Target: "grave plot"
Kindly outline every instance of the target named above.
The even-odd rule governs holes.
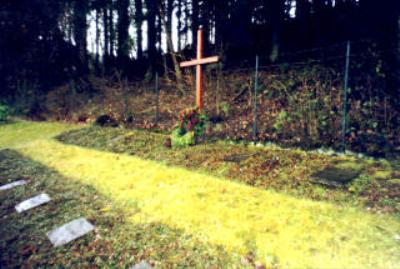
[[[34,208],[49,202],[51,199],[48,194],[44,193],[43,193],[39,195],[31,198],[22,202],[15,206],[15,208],[18,213],[22,213],[23,212]]]
[[[350,183],[361,174],[359,170],[348,169],[344,169],[339,167],[328,167],[311,175],[311,181],[314,183],[320,184],[329,187],[334,187],[336,188],[344,186]]]
[[[7,184],[0,186],[0,191],[3,191],[8,190],[14,188],[18,186],[21,186],[27,184],[27,181],[23,180],[18,180],[20,181],[17,181]]]
[[[47,235],[54,247],[62,246],[72,241],[81,237],[94,230],[94,226],[84,218],[79,218],[63,225],[60,227],[50,231]]]

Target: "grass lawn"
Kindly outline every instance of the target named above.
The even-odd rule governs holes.
[[[389,185],[395,170],[395,164],[387,162],[360,161],[339,157],[335,158],[293,150],[287,151],[229,146],[219,143],[178,150],[162,149],[162,136],[143,132],[107,129],[79,129],[60,136],[58,141],[51,137],[77,127],[50,123],[45,124],[19,122],[0,127],[0,148],[11,148],[0,152],[0,184],[21,178],[30,179],[30,184],[12,191],[0,193],[0,232],[6,236],[0,238],[0,263],[9,268],[25,266],[38,267],[90,267],[124,268],[141,259],[149,260],[157,267],[189,267],[242,268],[241,256],[253,257],[270,267],[285,268],[398,268],[400,264],[400,242],[394,238],[400,233],[400,218],[396,210],[398,205],[392,189],[385,190]],[[311,186],[306,181],[308,175],[320,166],[325,166],[331,162],[338,162],[357,167],[376,178],[368,184],[358,181],[353,190],[332,190]],[[45,232],[72,219],[85,216],[97,225],[96,233],[57,249],[53,249],[45,237]],[[44,190],[49,193],[55,201],[19,216],[13,210],[14,203]],[[249,158],[238,163],[222,164],[221,154],[228,151],[243,154],[251,153]],[[380,211],[392,212],[383,214],[368,212],[361,207],[370,204]],[[379,187],[379,202],[371,201],[372,186]],[[260,168],[251,165],[259,161],[266,163]],[[263,176],[266,170],[272,175]],[[380,199],[387,199],[386,205]],[[96,139],[96,131],[101,139]]]
[[[322,201],[334,202],[338,204],[367,207],[370,211],[400,213],[400,162],[396,160],[380,160],[362,159],[346,156],[330,156],[293,149],[287,150],[273,146],[268,146],[264,148],[234,144],[221,141],[211,142],[194,147],[171,149],[167,149],[163,146],[166,138],[164,134],[158,134],[145,131],[92,127],[69,131],[57,137],[60,142],[93,149],[136,156],[145,159],[161,162],[167,165],[176,166],[244,183],[253,186],[265,189],[271,189],[297,197]],[[327,188],[320,185],[311,183],[310,179],[313,174],[322,170],[327,167],[337,167],[343,169],[351,169],[360,173],[359,177],[351,184],[342,188]]]

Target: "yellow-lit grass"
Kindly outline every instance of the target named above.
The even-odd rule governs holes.
[[[76,125],[73,125],[62,123],[38,122],[34,123],[26,121],[18,120],[19,121],[12,122],[8,124],[0,124],[0,148],[6,148],[17,147],[36,139],[43,139],[50,138],[65,131],[80,128]]]
[[[132,223],[161,222],[172,227],[184,229],[184,231],[210,243],[221,244],[230,252],[237,252],[244,254],[253,250],[260,260],[267,263],[278,263],[280,267],[299,268],[400,268],[400,244],[394,240],[394,235],[400,232],[400,221],[394,217],[370,214],[351,208],[342,208],[326,203],[294,198],[281,194],[263,190],[175,167],[168,167],[162,164],[124,155],[108,153],[66,145],[47,139],[40,139],[20,147],[19,152],[79,182],[92,185],[100,192],[110,197],[125,210],[127,217]]]

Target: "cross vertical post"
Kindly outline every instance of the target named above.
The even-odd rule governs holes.
[[[197,33],[197,50],[196,59],[180,63],[180,67],[187,67],[196,66],[196,105],[201,111],[204,107],[204,91],[202,65],[216,63],[220,60],[218,56],[203,58],[203,31],[201,27],[200,27]]]
[[[203,85],[202,67],[200,64],[196,66],[196,104],[199,109],[202,110],[204,106],[203,97],[204,96]],[[201,60],[203,57],[203,31],[201,26],[198,30],[197,35],[197,60]]]

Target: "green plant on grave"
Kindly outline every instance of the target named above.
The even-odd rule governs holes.
[[[349,191],[358,195],[362,194],[371,184],[372,182],[372,178],[368,175],[360,175],[359,177],[352,182],[348,189]]]
[[[0,123],[2,122],[6,122],[9,116],[10,112],[10,110],[8,106],[6,105],[0,104]]]
[[[174,129],[171,135],[171,142],[173,147],[185,147],[195,145],[196,141],[194,132],[193,131],[189,132],[185,132],[182,128],[178,127],[175,129]]]
[[[192,109],[185,109],[179,114],[179,118],[178,125],[171,134],[171,140],[172,146],[177,147],[182,147],[194,145],[200,138],[204,137],[206,131],[208,119],[206,115],[201,113],[199,109],[196,108]]]
[[[224,112],[225,116],[228,116],[230,111],[230,105],[226,102],[222,102],[220,105],[220,109]]]
[[[275,122],[273,125],[273,126],[276,130],[278,133],[282,133],[285,126],[285,124],[290,123],[292,119],[291,118],[287,111],[281,111],[276,118]]]

